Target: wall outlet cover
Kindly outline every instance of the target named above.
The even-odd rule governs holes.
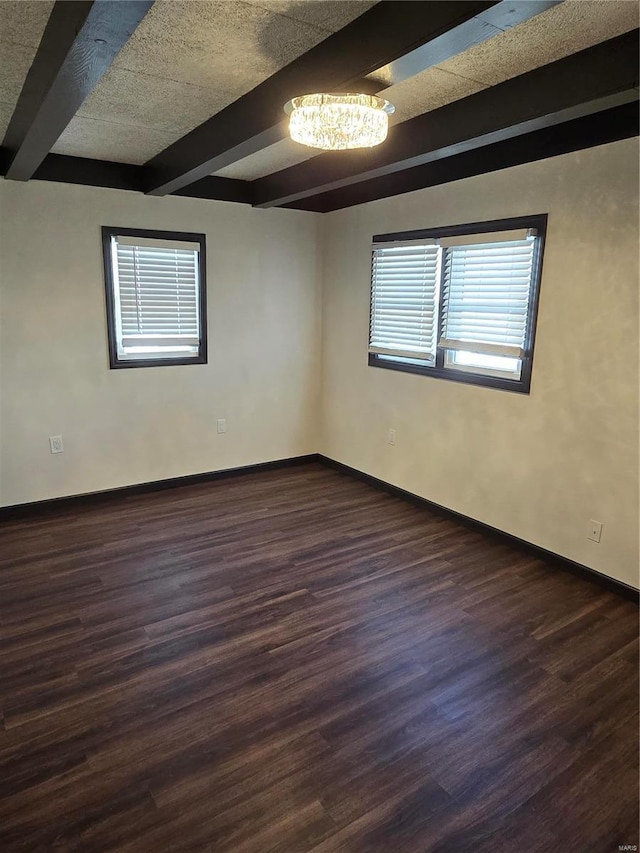
[[[590,540],[599,543],[601,539],[603,524],[602,522],[591,519],[590,522],[589,531],[587,537]]]
[[[61,453],[64,451],[62,436],[58,435],[56,436],[49,436],[50,451],[52,454]]]

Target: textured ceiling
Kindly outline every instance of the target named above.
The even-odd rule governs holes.
[[[561,4],[446,61],[384,91],[383,95],[397,107],[391,123],[404,121],[574,53],[638,27],[639,7],[635,0],[566,0]],[[313,157],[318,153],[287,139],[220,170],[216,174],[233,178],[254,179]]]
[[[37,2],[0,0],[0,141],[4,136],[9,122],[46,25],[53,3],[48,0],[38,0]]]
[[[56,153],[139,164],[148,159],[375,4],[366,0],[351,2],[344,0],[158,0],[53,148]],[[401,122],[638,27],[639,8],[636,0],[567,0],[559,5],[419,75],[384,91],[397,109],[392,121]],[[0,139],[6,129],[53,5],[52,0],[0,0]],[[250,180],[308,159],[316,153],[287,139],[216,173]]]
[[[290,2],[283,0],[200,2],[196,0],[157,0],[111,67],[60,138],[53,151],[58,153],[141,164],[175,140],[216,113],[372,6],[374,2]]]
[[[489,43],[480,44],[442,64],[442,69],[489,85],[493,85],[547,64],[638,27],[639,7],[635,0],[564,0],[566,1],[498,36]]]

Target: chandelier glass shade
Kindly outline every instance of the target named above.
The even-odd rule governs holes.
[[[284,110],[290,117],[289,123],[290,135],[293,140],[307,146],[327,150],[339,150],[372,147],[381,143],[386,139],[388,131],[388,116],[396,109],[384,99],[372,95],[348,93],[343,94],[315,93],[294,98],[285,105]]]

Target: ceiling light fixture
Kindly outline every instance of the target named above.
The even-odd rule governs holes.
[[[372,147],[381,143],[386,139],[388,131],[388,116],[394,112],[394,106],[384,99],[372,95],[349,93],[342,94],[316,93],[293,98],[283,107],[290,118],[289,126],[291,139],[310,147],[326,150],[339,150]]]

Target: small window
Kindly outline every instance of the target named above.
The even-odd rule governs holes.
[[[503,220],[373,237],[369,365],[527,393],[530,385],[542,256],[547,215],[536,215],[513,220]]]
[[[205,236],[200,234],[102,227],[103,241],[110,368],[192,364],[202,364],[207,362],[206,318]]]

